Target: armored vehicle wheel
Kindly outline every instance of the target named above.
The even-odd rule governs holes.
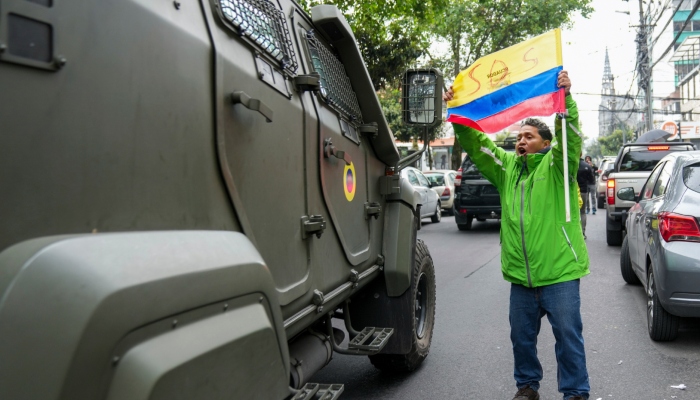
[[[629,284],[635,285],[641,283],[633,270],[631,263],[629,251],[629,245],[627,236],[623,239],[620,256],[620,261],[621,273],[624,280]]]
[[[368,357],[375,367],[381,370],[397,372],[402,371],[413,371],[422,363],[429,353],[434,325],[435,317],[436,297],[435,275],[433,262],[426,246],[422,240],[417,240],[415,258],[413,270],[412,283],[410,289],[413,296],[406,296],[406,301],[410,301],[411,318],[413,322],[411,331],[396,331],[393,335],[410,335],[411,347],[407,354],[379,354]]]
[[[441,220],[441,213],[442,213],[440,201],[439,203],[438,201],[435,213],[432,217],[431,215],[431,222],[435,223],[439,223]]]

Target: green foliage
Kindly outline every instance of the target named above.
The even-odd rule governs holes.
[[[610,135],[598,138],[598,142],[601,150],[601,155],[608,156],[612,156],[617,155],[619,150],[623,143],[623,131],[620,129],[615,129]],[[627,140],[633,137],[634,134],[633,131],[628,129],[626,135]]]

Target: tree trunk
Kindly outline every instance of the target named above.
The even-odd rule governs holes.
[[[456,78],[460,71],[461,57],[461,30],[461,21],[460,25],[452,37],[452,48],[454,60],[453,68],[453,76]],[[456,170],[461,169],[462,155],[462,149],[461,145],[455,136],[452,149],[451,162],[451,169]]]

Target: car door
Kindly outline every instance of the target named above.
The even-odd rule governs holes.
[[[296,14],[294,32],[306,74],[317,74],[320,78],[319,90],[305,93],[311,100],[308,109],[315,113],[315,138],[306,138],[316,144],[317,152],[312,156],[316,159],[321,187],[321,196],[330,216],[329,227],[333,229],[349,262],[354,266],[361,264],[370,258],[370,229],[373,219],[365,218],[366,207],[371,201],[380,202],[381,198],[377,197],[370,200],[369,187],[373,183],[369,173],[371,148],[368,137],[360,133],[359,127],[364,124],[360,106],[344,65],[338,53],[309,21],[300,14]]]
[[[424,202],[422,208],[421,216],[430,216],[434,214],[437,206],[437,193],[431,189],[429,180],[419,171],[415,171],[416,175],[418,179],[421,190],[424,190],[425,194]]]
[[[642,257],[645,250],[645,244],[642,238],[642,231],[644,222],[643,218],[645,209],[652,199],[654,186],[661,171],[665,163],[660,163],[652,172],[647,180],[640,193],[640,199],[638,203],[631,207],[628,213],[627,233],[630,258],[633,265],[640,272],[639,276],[645,276],[645,261]]]
[[[665,162],[662,168],[657,168],[660,172],[652,190],[652,194],[650,200],[643,206],[639,220],[639,229],[640,237],[638,241],[640,244],[638,258],[640,266],[645,266],[646,258],[652,237],[652,231],[658,227],[658,216],[659,210],[663,204],[665,196],[675,163],[671,160]]]

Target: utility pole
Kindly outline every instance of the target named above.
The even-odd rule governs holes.
[[[653,130],[652,95],[652,85],[651,83],[652,71],[650,66],[651,50],[649,46],[649,31],[650,25],[646,22],[644,14],[643,4],[642,0],[639,0],[639,8],[640,24],[637,36],[638,78],[638,84],[640,91],[643,91],[645,96],[645,113],[646,131]]]

